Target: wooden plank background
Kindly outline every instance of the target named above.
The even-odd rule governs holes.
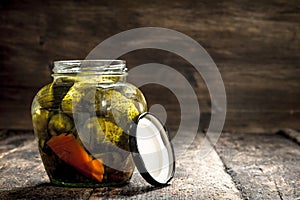
[[[147,1],[119,1],[111,0],[96,1],[92,0],[84,1],[61,1],[55,0],[49,1],[25,0],[21,1],[3,0],[0,5],[0,128],[31,129],[30,106],[32,99],[39,88],[51,81],[51,70],[53,61],[63,59],[83,59],[99,43],[109,37],[122,31],[139,27],[151,26],[169,28],[179,31],[198,41],[208,52],[217,64],[223,78],[227,94],[228,107],[225,130],[232,132],[265,132],[287,127],[300,129],[300,78],[300,1],[293,0],[252,1],[248,0],[236,1],[203,1],[191,0],[185,1],[175,0],[170,2],[157,0]],[[200,76],[196,74],[189,64],[177,56],[167,52],[149,49],[136,51],[122,56],[128,63],[129,68],[150,62],[156,62],[166,64],[175,68],[188,78],[198,95],[201,111],[201,129],[208,126],[210,115],[210,101],[207,90]],[[172,94],[166,91],[164,96],[160,95],[166,88],[146,86],[142,88],[150,104],[159,103],[164,105],[168,112],[167,124],[175,129],[178,124],[180,112],[176,100],[172,100]]]

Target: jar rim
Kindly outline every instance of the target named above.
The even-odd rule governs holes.
[[[64,60],[54,61],[54,67],[52,71],[57,74],[76,74],[80,73],[97,74],[112,74],[119,75],[123,74],[127,72],[126,64],[126,60],[117,60],[103,59],[99,59],[97,60]]]

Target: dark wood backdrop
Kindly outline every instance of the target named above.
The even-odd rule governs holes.
[[[223,78],[227,93],[228,109],[225,127],[227,131],[259,132],[274,131],[278,129],[287,127],[299,129],[300,125],[300,10],[300,2],[296,0],[283,0],[261,1],[244,0],[238,1],[208,1],[189,0],[161,1],[157,0],[145,1],[117,1],[113,0],[105,1],[90,0],[86,1],[61,1],[55,0],[49,1],[25,0],[21,1],[7,0],[1,0],[0,11],[0,128],[31,129],[30,104],[36,92],[44,85],[51,81],[51,70],[53,61],[63,59],[82,59],[100,42],[113,35],[129,29],[148,26],[169,28],[183,33],[198,41],[208,52],[217,64]],[[188,78],[198,95],[202,114],[201,128],[205,128],[208,124],[210,116],[210,101],[207,90],[201,78],[186,62],[177,56],[167,52],[150,49],[136,51],[125,55],[121,58],[128,60],[129,69],[135,65],[151,62],[158,62],[174,67]],[[179,121],[180,112],[176,100],[168,90],[154,85],[142,88],[150,104],[158,103],[163,104],[168,112],[167,124],[175,128]]]

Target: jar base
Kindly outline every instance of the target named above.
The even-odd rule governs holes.
[[[105,187],[120,187],[129,184],[130,180],[125,181],[116,183],[117,182],[107,183],[73,183],[61,181],[62,180],[50,179],[51,183],[58,186],[74,187],[83,188],[88,188]]]

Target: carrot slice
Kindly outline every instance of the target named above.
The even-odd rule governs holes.
[[[76,141],[75,137],[71,134],[67,135],[66,133],[63,133],[57,136],[53,136],[47,143],[49,146],[57,156],[68,164],[72,166],[78,170],[87,177],[92,178],[100,182],[102,182],[104,171],[104,167],[102,161],[98,159],[93,159],[93,157],[89,155],[88,154],[82,146]]]

